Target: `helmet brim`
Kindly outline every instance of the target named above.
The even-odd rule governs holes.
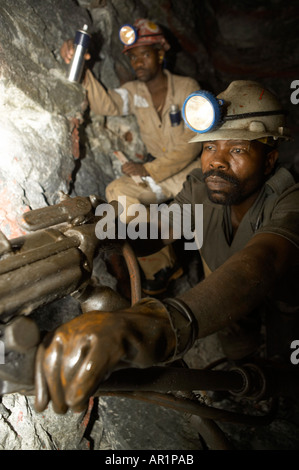
[[[273,137],[274,139],[278,138],[288,140],[289,138],[288,136],[282,135],[278,133],[268,132],[270,133],[264,132],[254,132],[242,129],[219,129],[214,131],[205,133],[197,133],[188,143],[209,141],[224,140],[249,140],[247,141],[257,140],[266,137]]]
[[[153,47],[155,46],[159,48],[164,49],[165,51],[169,49],[165,49],[161,42],[143,41],[136,41],[134,44],[130,45],[125,45],[123,49],[122,53],[125,54],[129,51],[135,48],[145,46],[149,46]]]

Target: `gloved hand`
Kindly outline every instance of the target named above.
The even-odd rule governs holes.
[[[137,367],[144,368],[170,360],[176,349],[176,337],[171,325],[167,310],[162,302],[151,298],[143,299],[132,307],[110,313],[106,312],[95,311],[83,314],[58,328],[51,337],[47,336],[44,342],[39,347],[36,360],[35,392],[36,396],[35,407],[37,411],[43,411],[51,399],[55,413],[64,413],[70,408],[76,411],[84,411],[89,398],[96,390],[99,383],[107,378],[113,371],[128,367]]]

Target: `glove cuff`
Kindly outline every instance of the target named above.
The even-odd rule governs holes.
[[[182,300],[175,298],[170,298],[168,299],[163,299],[163,303],[167,310],[170,320],[171,325],[176,337],[176,347],[171,361],[177,359],[182,358],[185,354],[193,345],[197,337],[198,331],[197,322],[191,310]]]

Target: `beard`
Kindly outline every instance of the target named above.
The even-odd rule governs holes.
[[[226,192],[219,190],[212,190],[206,185],[208,197],[209,197],[210,201],[214,203],[228,206],[229,205],[237,205],[244,201],[247,198],[242,193],[240,181],[235,177],[226,174],[221,171],[217,170],[210,170],[202,174],[204,182],[210,176],[215,176],[224,180],[231,183],[231,188],[230,192]]]

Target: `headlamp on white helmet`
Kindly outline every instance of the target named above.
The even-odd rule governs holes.
[[[184,103],[182,112],[185,123],[191,130],[200,134],[216,130],[223,124],[228,121],[265,116],[280,115],[285,114],[283,110],[264,111],[244,113],[229,115],[226,114],[227,107],[225,101],[217,98],[209,91],[200,90],[193,93],[187,97]]]
[[[200,133],[207,132],[217,127],[221,123],[222,115],[223,100],[218,100],[211,92],[202,90],[195,92],[188,96],[183,105],[182,111],[184,120],[186,124],[192,131]]]

